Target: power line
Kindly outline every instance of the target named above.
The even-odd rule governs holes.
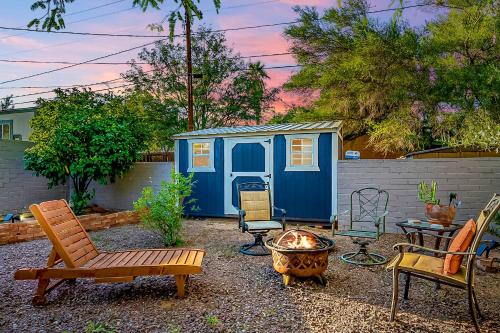
[[[0,62],[11,63],[19,63],[42,64],[61,64],[68,65],[79,64],[75,62],[63,61],[49,61],[27,60],[18,60],[4,59],[0,59]],[[263,54],[258,55],[244,56],[238,58],[251,58],[270,57],[275,56],[290,55],[294,53],[288,52],[283,53]],[[89,63],[82,64],[85,65],[131,65],[131,62],[93,62]],[[143,65],[147,65],[150,63],[144,62],[135,62],[135,64]]]
[[[108,37],[117,37],[140,38],[158,38],[158,35],[130,34],[123,34],[101,33],[82,32],[72,31],[59,31],[55,30],[49,32],[45,31],[26,28],[18,28],[12,27],[0,26],[0,29],[5,30],[11,30],[31,32],[41,33],[58,34],[81,35],[87,36]],[[240,27],[223,29],[213,30],[213,32],[220,32],[235,31],[261,28],[295,24],[301,22],[299,19],[294,21],[281,22],[275,23]],[[415,4],[417,5],[412,5],[395,8],[390,8],[378,10],[371,11],[367,11],[367,14],[371,14],[392,11],[401,10],[419,7],[430,6],[434,6],[431,4]],[[174,37],[180,37],[186,34],[177,34],[179,35],[174,35]]]
[[[95,58],[82,62],[76,63],[62,67],[42,72],[13,79],[0,82],[0,85],[3,84],[22,80],[47,74],[67,69],[88,63],[106,58],[124,53],[134,50],[142,48],[153,44],[161,40],[159,40],[144,44],[131,48],[119,51],[109,54]]]
[[[80,14],[86,12],[105,7],[114,4],[125,1],[127,0],[118,0],[112,2],[97,6],[82,10],[75,12],[69,13],[65,16],[71,16]],[[126,8],[128,9],[113,12],[90,17],[82,19],[75,21],[67,22],[70,23],[76,23],[85,21],[101,17],[106,16],[133,9],[134,8]],[[22,33],[9,35],[1,37],[0,36],[0,40],[22,35],[23,35],[29,32],[24,32]],[[16,28],[22,28],[22,26],[18,27]]]
[[[70,88],[75,88],[80,87],[84,88],[93,85],[99,85],[113,82],[121,80],[126,80],[123,78],[119,78],[115,79],[92,84],[87,85],[83,85],[65,86]],[[302,65],[285,65],[281,66],[275,66],[265,67],[262,69],[267,70],[293,68],[302,67]],[[51,93],[55,90],[48,90],[48,91],[33,93],[20,95],[12,96],[12,98],[17,98],[38,95]],[[107,88],[95,90],[93,91],[96,92],[112,89],[128,86],[134,85],[133,83],[125,85]],[[37,100],[33,100],[31,101],[22,102],[18,103],[13,104],[24,104],[33,103]],[[152,72],[155,70],[150,70],[143,72],[146,73]],[[63,86],[54,86],[54,88],[60,88],[65,87]],[[243,69],[244,72],[249,69]],[[30,87],[33,88],[35,87]]]

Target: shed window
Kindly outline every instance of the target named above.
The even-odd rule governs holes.
[[[188,140],[189,156],[189,172],[211,172],[215,171],[214,168],[213,156],[214,152],[214,139],[202,139],[198,140]]]
[[[192,159],[192,163],[193,167],[207,167],[209,166],[210,154],[210,144],[211,143],[208,142],[204,143],[193,143],[192,152],[193,150]]]
[[[318,142],[319,134],[304,134],[302,135],[298,134],[296,135],[285,135],[286,141],[286,166],[285,171],[319,171],[318,162]]]
[[[11,140],[12,138],[12,127],[13,121],[10,121],[0,120],[0,139],[7,140]]]

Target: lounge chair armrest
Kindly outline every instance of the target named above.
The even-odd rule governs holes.
[[[475,252],[457,252],[438,250],[418,245],[409,243],[398,243],[393,246],[393,250],[397,250],[401,253],[408,252],[404,250],[407,248],[418,249],[435,253],[444,255],[448,254],[465,255],[475,255]]]

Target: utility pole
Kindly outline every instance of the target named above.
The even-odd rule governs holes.
[[[191,21],[190,16],[188,12],[189,8],[185,8],[185,14],[186,34],[187,68],[187,73],[188,77],[187,82],[188,104],[188,131],[194,131],[194,122],[193,99],[193,84],[192,65],[191,42]]]

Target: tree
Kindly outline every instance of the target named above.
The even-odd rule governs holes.
[[[294,8],[300,17],[300,23],[291,26],[285,30],[297,59],[304,67],[286,83],[285,88],[294,92],[310,94],[313,90],[319,90],[321,96],[309,106],[310,112],[294,112],[293,120],[310,120],[343,119],[347,139],[369,133],[371,147],[382,153],[408,151],[446,145],[487,149],[498,149],[498,126],[494,126],[500,119],[498,108],[498,94],[500,90],[498,62],[499,46],[496,39],[499,23],[497,2],[489,0],[474,1],[460,0],[448,0],[444,5],[448,6],[449,14],[429,23],[424,31],[413,29],[396,17],[390,22],[382,23],[367,17],[368,5],[364,0],[347,0],[340,9],[327,9],[322,16],[313,8]],[[482,127],[484,135],[476,135],[477,127]],[[479,125],[473,126],[473,119],[482,121]]]
[[[65,91],[56,89],[56,98],[52,100],[38,99],[37,104],[37,112],[30,124],[33,130],[30,139],[36,144],[25,151],[25,169],[34,171],[37,176],[47,177],[49,188],[64,183],[70,178],[73,190],[71,204],[76,213],[80,213],[94,194],[88,191],[90,183],[94,181],[104,184],[115,179],[131,168],[144,148],[147,135],[144,126],[136,114],[122,98],[109,94],[98,94],[86,89],[82,91],[75,89]]]
[[[173,40],[175,26],[177,21],[181,21],[184,25],[185,29],[186,45],[187,84],[188,106],[188,130],[193,131],[193,105],[192,66],[191,43],[191,24],[195,17],[201,20],[203,15],[197,5],[201,0],[173,0],[178,6],[170,12],[168,20],[170,41]],[[42,28],[48,31],[52,29],[60,30],[59,29],[65,28],[64,17],[66,4],[74,2],[74,0],[40,0],[33,3],[31,7],[32,10],[42,9],[45,13],[42,17],[36,18],[29,22],[28,27],[35,26],[38,28],[43,18]],[[133,6],[139,5],[144,12],[150,7],[159,10],[161,5],[167,0],[133,0]],[[221,5],[221,0],[213,0],[217,13]],[[159,30],[164,30],[161,24],[151,25]],[[181,8],[185,10],[181,14]]]
[[[366,133],[372,125],[390,117],[410,114],[415,92],[419,92],[416,86],[425,75],[416,70],[419,46],[418,41],[419,35],[398,21],[383,24],[367,17],[368,3],[360,0],[349,0],[339,9],[334,8],[326,10],[321,18],[315,8],[294,8],[300,17],[300,22],[285,29],[285,36],[291,41],[292,51],[303,68],[285,84],[285,89],[309,94],[314,90],[320,90],[320,97],[314,104],[315,117],[319,120],[330,119],[341,119],[345,121],[345,133],[347,138],[354,137]]]
[[[0,112],[2,111],[6,111],[14,108],[13,95],[10,95],[5,97],[0,100]]]
[[[260,122],[263,113],[271,109],[271,103],[276,97],[277,89],[266,89],[263,81],[268,77],[261,64],[245,63],[238,54],[226,45],[225,35],[221,33],[216,33],[206,28],[202,27],[197,35],[193,36],[193,72],[201,78],[194,81],[194,125],[196,129],[211,127],[232,125],[251,122]],[[131,60],[132,69],[124,74],[124,78],[133,83],[136,91],[149,96],[161,103],[165,112],[178,112],[179,126],[185,126],[187,115],[187,102],[186,98],[187,80],[185,73],[184,45],[159,42],[151,49],[144,49],[139,55],[139,61],[148,63],[148,72]]]

